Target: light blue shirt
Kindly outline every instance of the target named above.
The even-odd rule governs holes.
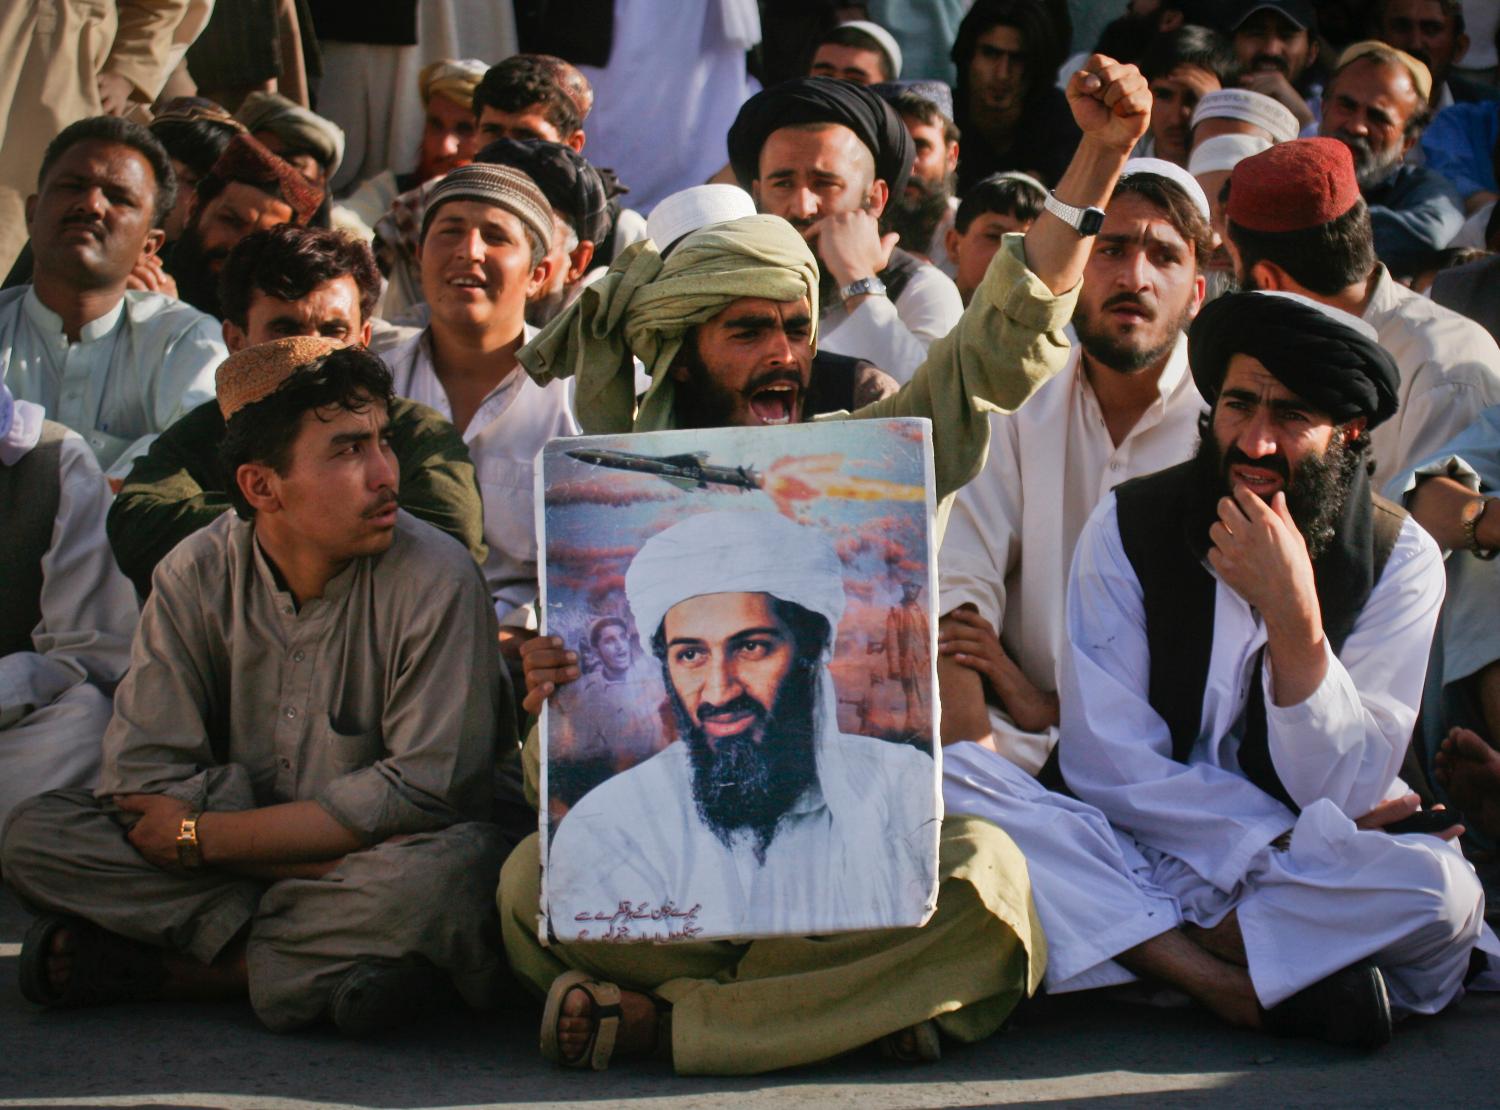
[[[154,292],[128,291],[110,312],[84,325],[76,342],[68,342],[60,316],[43,305],[29,285],[0,292],[0,375],[15,397],[44,406],[48,416],[77,432],[86,441],[105,471],[125,464],[180,415],[214,396],[214,372],[227,355],[218,321],[180,301]]]

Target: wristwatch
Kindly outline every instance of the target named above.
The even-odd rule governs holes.
[[[203,861],[197,828],[198,819],[202,816],[199,810],[182,819],[176,839],[176,847],[179,864],[186,870],[192,871],[202,869]]]
[[[1049,192],[1044,202],[1045,209],[1074,229],[1080,237],[1090,237],[1098,234],[1106,214],[1102,209],[1095,207],[1080,208],[1066,204],[1057,198],[1055,194]]]
[[[1461,524],[1467,548],[1475,557],[1486,561],[1495,559],[1500,549],[1482,547],[1478,540],[1477,529],[1488,508],[1497,498],[1487,497],[1477,497],[1467,503],[1461,513]]]
[[[854,297],[862,295],[868,295],[887,296],[886,285],[877,277],[872,276],[858,279],[838,289],[838,295],[841,302],[845,302]]]

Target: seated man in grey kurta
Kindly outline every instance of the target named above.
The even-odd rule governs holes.
[[[295,337],[241,350],[217,371],[217,397],[227,423],[222,455],[236,509],[186,539],[159,564],[108,730],[98,791],[54,791],[19,804],[0,838],[0,862],[7,882],[37,914],[20,958],[22,992],[44,1006],[66,1006],[125,1000],[248,996],[262,1022],[281,1031],[329,1016],[347,1034],[395,1025],[449,980],[472,1006],[487,1004],[500,965],[491,900],[504,848],[490,817],[497,743],[514,748],[513,715],[501,692],[493,608],[481,573],[462,545],[396,507],[397,468],[385,436],[392,379],[376,356],[322,337]]]

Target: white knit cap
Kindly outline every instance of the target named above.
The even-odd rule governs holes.
[[[1244,89],[1221,89],[1204,95],[1199,101],[1191,118],[1193,128],[1203,120],[1213,118],[1230,118],[1253,124],[1265,130],[1273,142],[1286,142],[1297,138],[1300,130],[1296,116],[1286,107],[1267,95]]]
[[[656,244],[659,251],[665,251],[684,236],[703,227],[756,214],[755,205],[749,193],[735,185],[723,184],[705,184],[691,187],[670,195],[658,203],[647,219],[648,237]]]
[[[891,79],[900,78],[903,62],[903,55],[895,38],[888,30],[876,23],[866,20],[851,20],[843,23],[838,26],[854,28],[868,35],[879,43],[890,61],[892,69]]]
[[[1190,155],[1188,169],[1192,175],[1231,170],[1243,159],[1267,149],[1273,145],[1270,140],[1257,136],[1242,134],[1226,134],[1209,138],[1197,146]]]
[[[774,511],[733,510],[699,513],[652,536],[640,547],[625,575],[625,590],[637,631],[645,641],[654,636],[668,611],[679,602],[695,597],[724,593],[763,593],[799,605],[826,618],[835,630],[846,606],[842,564],[826,532],[796,523]]]
[[[1182,189],[1198,209],[1205,220],[1210,220],[1210,208],[1207,196],[1199,183],[1187,170],[1171,162],[1156,158],[1131,158],[1125,162],[1121,175],[1121,180],[1138,175],[1148,175],[1160,177],[1171,181]]]

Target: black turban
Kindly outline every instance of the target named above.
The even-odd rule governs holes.
[[[1187,333],[1189,361],[1198,390],[1211,405],[1215,403],[1233,355],[1244,354],[1259,360],[1287,389],[1338,424],[1364,415],[1372,428],[1395,414],[1398,403],[1399,370],[1389,354],[1376,342],[1314,306],[1289,297],[1256,292],[1227,294],[1205,304]]]
[[[534,181],[554,211],[572,227],[580,240],[589,240],[597,246],[609,238],[613,229],[606,188],[600,173],[581,155],[566,145],[540,140],[500,139],[485,146],[475,158],[475,162],[505,165],[522,171]]]
[[[766,140],[774,130],[795,124],[829,123],[847,126],[873,154],[877,178],[886,181],[893,198],[901,195],[913,162],[913,143],[902,119],[880,96],[859,85],[833,78],[807,77],[786,81],[756,94],[743,105],[728,134],[729,161],[741,185],[746,188],[759,176],[759,155]]]

